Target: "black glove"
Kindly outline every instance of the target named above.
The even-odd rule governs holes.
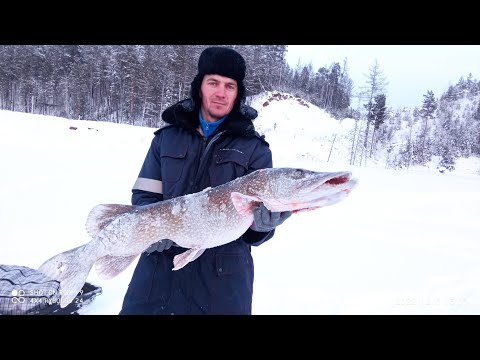
[[[266,208],[262,202],[261,205],[257,207],[252,210],[254,217],[254,221],[250,228],[255,231],[262,232],[268,232],[272,230],[282,223],[291,216],[292,212],[291,211],[277,212],[272,212]]]
[[[144,251],[148,254],[150,254],[156,251],[161,252],[165,250],[168,250],[172,245],[173,243],[174,242],[168,239],[163,239],[153,244]]]

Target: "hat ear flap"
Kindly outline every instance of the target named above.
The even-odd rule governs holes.
[[[190,91],[190,96],[193,101],[194,108],[195,107],[200,107],[201,103],[200,92],[200,90],[204,75],[200,74],[197,74],[193,80],[191,84]]]
[[[243,83],[244,82],[237,82],[238,89],[237,92],[237,97],[235,101],[234,107],[238,108],[239,109],[245,104],[246,98],[246,89]]]

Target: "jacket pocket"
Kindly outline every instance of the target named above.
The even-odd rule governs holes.
[[[171,261],[174,261],[163,254],[158,254],[154,253],[150,254],[143,253],[141,256],[135,269],[131,280],[128,286],[124,302],[124,307],[134,306],[132,304],[141,304],[145,307],[160,305],[166,305],[170,298],[172,289],[171,282],[172,284],[171,267]]]
[[[175,182],[179,180],[182,175],[188,148],[187,144],[183,145],[166,144],[162,150],[161,157],[161,163],[162,181],[171,182]]]
[[[224,254],[216,254],[215,258],[216,278],[212,284],[213,294],[211,301],[211,309],[213,314],[222,314],[226,315],[243,314],[250,314],[251,310],[253,291],[253,263],[249,257],[244,254]]]
[[[215,265],[216,263],[216,270],[217,276],[221,277],[231,275],[242,272],[248,272],[251,265],[249,259],[245,255],[241,254],[216,254]]]
[[[217,186],[223,184],[236,178],[245,175],[248,169],[250,157],[241,150],[221,148],[217,150],[215,157],[215,165],[210,170],[210,175],[212,186]]]

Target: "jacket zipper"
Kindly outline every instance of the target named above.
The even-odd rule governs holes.
[[[216,134],[215,134],[213,138],[209,141],[206,147],[205,146],[206,140],[207,142],[206,138],[203,138],[203,142],[202,147],[204,149],[201,154],[199,164],[195,178],[194,187],[195,191],[199,191],[198,187],[201,175],[202,174],[205,167],[206,160],[206,157],[212,146],[220,137],[226,131],[222,131]]]

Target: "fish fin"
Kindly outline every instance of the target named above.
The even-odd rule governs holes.
[[[94,264],[95,270],[98,275],[101,279],[110,279],[116,276],[126,269],[138,256],[138,254],[130,256],[112,256],[108,255],[98,259]]]
[[[131,205],[113,204],[101,204],[95,206],[90,212],[87,218],[86,224],[86,228],[89,235],[93,237],[97,236],[100,231],[107,225],[116,217],[121,214],[131,211],[135,206]]]
[[[254,206],[254,203],[262,201],[259,198],[247,195],[242,194],[238,192],[232,192],[230,196],[232,201],[235,208],[239,214],[244,215],[249,214],[252,210]]]
[[[80,255],[84,252],[85,244],[76,248],[57,254],[43,263],[38,269],[43,274],[60,283],[60,304],[61,308],[66,307],[76,297],[83,286],[93,265],[94,260],[86,259]]]
[[[190,262],[191,262],[198,258],[205,250],[205,248],[192,248],[182,253],[175,256],[173,261],[174,263],[174,268],[171,270],[178,270],[182,268]]]

